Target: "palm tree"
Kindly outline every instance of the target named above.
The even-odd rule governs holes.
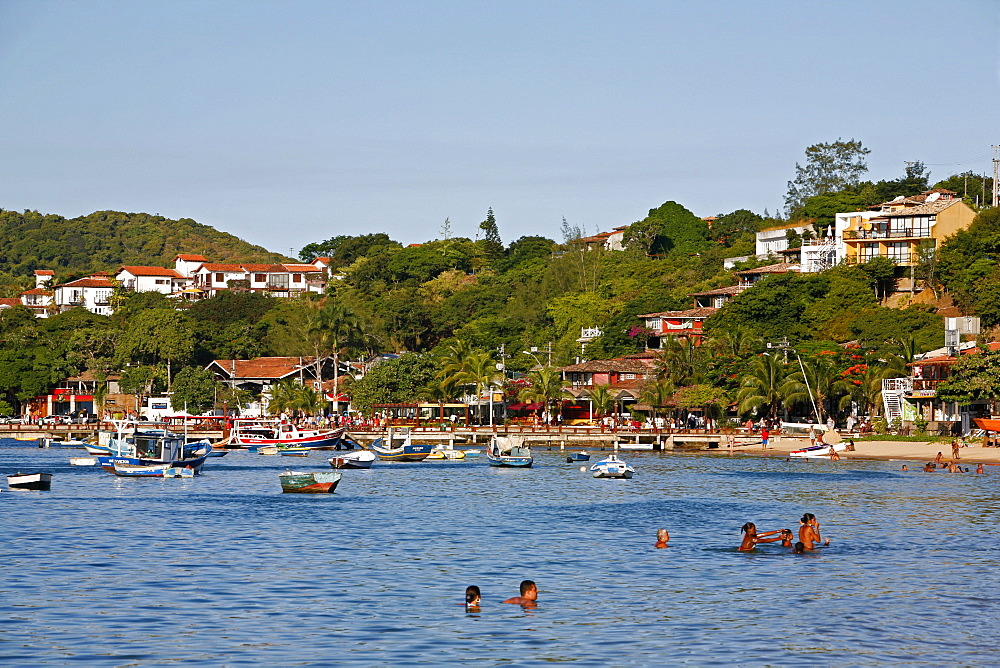
[[[664,408],[674,395],[675,389],[673,385],[666,381],[657,381],[646,384],[640,397],[640,402],[647,404],[652,407],[655,418],[665,411],[657,410]]]
[[[592,407],[597,417],[601,417],[610,411],[614,406],[617,397],[612,393],[608,384],[600,384],[593,386],[587,390]]]
[[[311,314],[307,321],[307,335],[314,348],[317,380],[321,380],[320,369],[322,357],[332,356],[334,363],[334,404],[339,405],[339,358],[342,353],[361,348],[366,344],[366,337],[361,322],[355,313],[341,303],[328,299],[319,310]]]
[[[891,362],[880,365],[868,365],[864,372],[851,378],[842,378],[839,382],[843,392],[839,402],[839,409],[844,410],[849,408],[852,402],[856,402],[859,410],[862,414],[869,412],[874,416],[879,414],[882,406],[882,380],[906,375],[897,366]]]
[[[564,396],[564,383],[561,372],[557,367],[545,366],[532,370],[528,376],[532,386],[522,393],[529,400],[542,403],[547,411],[552,404]]]
[[[477,395],[481,396],[483,392],[489,393],[490,419],[490,426],[493,426],[493,403],[492,399],[493,393],[492,389],[497,380],[503,379],[497,368],[495,360],[486,351],[477,351],[470,354],[465,360],[464,369],[453,378],[456,383],[472,385],[476,388]]]
[[[736,399],[740,413],[749,414],[755,414],[762,408],[766,408],[766,415],[771,416],[776,415],[783,398],[782,387],[786,374],[786,368],[780,359],[775,356],[765,354],[755,358],[749,366],[748,370],[741,383],[741,388],[737,394]]]
[[[676,386],[690,385],[698,382],[702,375],[702,363],[704,355],[700,348],[693,343],[692,339],[686,338],[669,337],[666,342],[655,364],[656,374],[657,379],[669,381]]]
[[[804,404],[810,407],[810,413],[814,400],[817,414],[816,418],[819,423],[825,423],[826,403],[841,395],[844,391],[842,379],[833,362],[829,357],[806,360],[800,360],[803,368],[790,374],[782,388],[785,398],[785,405],[790,408],[797,404]]]
[[[748,356],[751,350],[760,343],[761,339],[753,334],[746,328],[738,327],[733,329],[713,333],[703,345],[714,354],[740,358]]]

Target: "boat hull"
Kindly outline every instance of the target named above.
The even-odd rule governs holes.
[[[408,444],[398,448],[387,448],[380,445],[385,441],[382,439],[378,439],[370,445],[371,451],[375,453],[380,460],[389,461],[423,461],[431,454],[432,445]]]
[[[634,469],[624,461],[620,459],[615,455],[611,455],[607,458],[597,462],[589,469],[594,478],[629,479],[633,477],[634,473]]]
[[[253,437],[248,435],[244,435],[237,432],[231,437],[230,445],[237,447],[260,448],[266,446],[288,447],[295,446],[307,447],[312,449],[325,448],[336,448],[344,433],[344,428],[336,430],[311,434],[307,436],[295,436],[284,438]]]
[[[30,490],[37,491],[50,491],[52,474],[43,473],[19,474],[14,475],[7,476],[8,487],[12,489]]]
[[[489,466],[504,467],[531,468],[533,462],[533,457],[503,456],[495,456],[487,454]]]
[[[338,471],[324,472],[297,472],[287,471],[280,474],[279,477],[283,493],[333,493],[342,478],[342,473]]]
[[[205,454],[196,458],[191,459],[167,462],[160,462],[146,459],[118,456],[102,456],[98,457],[98,462],[103,470],[110,473],[116,473],[116,466],[130,466],[134,467],[143,466],[158,466],[182,468],[191,468],[196,474],[200,473],[209,454]]]
[[[93,457],[71,457],[69,460],[70,464],[76,466],[95,466],[98,462],[97,458]]]
[[[820,445],[812,446],[793,451],[789,453],[789,457],[800,458],[826,458],[830,457],[831,447],[835,453],[846,450],[846,443],[838,443],[833,445]]]
[[[977,427],[985,431],[1000,432],[1000,419],[988,418],[974,418],[973,420]]]
[[[336,469],[369,469],[377,459],[374,453],[367,451],[360,451],[348,455],[336,456],[329,459],[330,467]]]
[[[567,463],[578,462],[584,462],[590,460],[590,455],[585,453],[572,453],[567,456]]]

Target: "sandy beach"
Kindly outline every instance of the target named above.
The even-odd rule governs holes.
[[[951,450],[949,442],[908,442],[886,441],[855,441],[855,452],[841,451],[841,461],[856,459],[907,460],[924,462],[933,461],[938,452],[942,453],[944,462],[951,459]],[[780,437],[772,440],[771,446],[766,451],[759,446],[748,445],[738,448],[739,452],[751,454],[785,455],[792,451],[809,445],[808,438]],[[974,445],[960,449],[960,463],[964,466],[979,463],[990,465],[1000,465],[1000,448],[985,448],[978,444]]]

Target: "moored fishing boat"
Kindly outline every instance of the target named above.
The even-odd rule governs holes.
[[[164,472],[171,466],[168,464],[161,464],[131,465],[123,463],[114,463],[114,474],[123,477],[156,477],[160,478],[164,477]]]
[[[575,453],[570,453],[567,457],[567,463],[590,461],[590,455],[585,451]]]
[[[308,456],[312,448],[308,446],[278,446],[278,454],[284,456],[295,456],[304,457]]]
[[[611,454],[596,463],[589,469],[595,478],[619,478],[630,479],[634,474],[634,468],[629,465],[615,454]]]
[[[353,452],[336,455],[328,460],[332,468],[337,469],[366,469],[371,468],[376,459],[376,455],[373,452],[365,450],[361,450]]]
[[[19,473],[7,476],[8,486],[12,489],[30,490],[39,491],[50,491],[52,474],[39,472],[26,474]]]
[[[93,457],[71,457],[69,460],[70,464],[74,466],[95,466],[98,462],[97,458]]]
[[[524,439],[516,436],[493,436],[486,451],[488,461],[491,466],[510,467],[532,467],[533,461],[530,449],[524,445]]]
[[[378,457],[380,460],[391,461],[424,461],[429,455],[433,446],[426,444],[414,444],[408,436],[400,447],[393,447],[387,443],[386,438],[380,438],[371,443],[369,447]]]
[[[260,455],[279,455],[279,448],[274,445],[267,445],[258,447],[252,448],[251,447],[251,451],[256,451]]]
[[[122,421],[115,423],[115,429],[99,432],[98,445],[109,447],[109,454],[97,457],[101,467],[109,473],[116,473],[115,465],[130,466],[166,465],[191,469],[198,474],[212,449],[212,444],[207,441],[188,443],[184,434],[165,430],[160,425],[154,426],[147,423]]]
[[[229,447],[238,447],[287,446],[303,446],[313,448],[335,448],[344,434],[345,428],[340,428],[325,432],[313,429],[300,429],[297,425],[284,423],[277,420],[236,419],[233,424],[233,429],[228,442]]]
[[[298,472],[287,470],[279,475],[283,493],[333,493],[340,481],[343,474],[339,471]]]

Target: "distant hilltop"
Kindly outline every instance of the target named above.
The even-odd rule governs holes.
[[[187,218],[175,220],[152,214],[102,211],[70,219],[57,215],[30,211],[20,212],[0,210],[0,245],[5,251],[0,255],[0,273],[29,277],[37,269],[52,269],[61,277],[88,275],[96,271],[113,270],[123,265],[153,265],[170,267],[178,254],[189,253],[201,254],[219,262],[253,262],[269,264],[287,262],[289,258]]]

